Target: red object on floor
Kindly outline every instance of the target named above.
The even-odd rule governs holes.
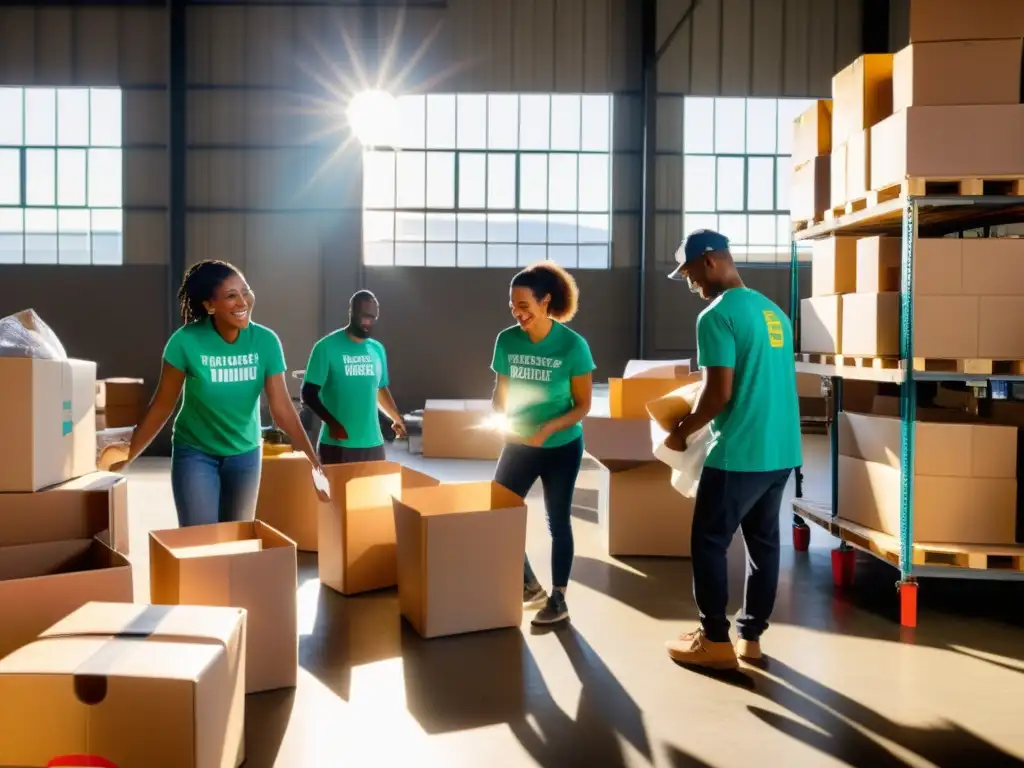
[[[898,587],[899,591],[901,620],[902,627],[916,628],[917,624],[917,598],[918,586],[916,582],[901,582]]]
[[[66,755],[55,757],[47,763],[46,768],[118,768],[114,763],[104,758],[93,755]]]
[[[794,550],[804,552],[808,550],[810,541],[810,528],[805,524],[803,525],[794,525],[792,531]]]
[[[851,585],[854,579],[856,556],[856,551],[851,548],[838,548],[832,551],[832,572],[834,585],[837,587],[845,587]]]

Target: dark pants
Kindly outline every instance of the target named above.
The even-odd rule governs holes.
[[[766,472],[736,472],[704,467],[701,475],[696,498],[692,531],[693,590],[703,628],[709,640],[726,643],[729,639],[727,561],[727,551],[737,528],[741,529],[747,552],[746,582],[743,609],[737,620],[737,631],[741,638],[757,641],[766,628],[775,603],[779,576],[780,542],[779,516],[782,497],[791,469]]]
[[[552,448],[541,448],[510,444],[503,447],[494,476],[495,482],[524,498],[537,480],[541,480],[549,530],[552,538],[551,566],[554,588],[565,588],[568,584],[574,553],[574,544],[571,522],[572,497],[583,454],[583,440],[578,439],[563,446]],[[524,558],[524,584],[535,585],[538,581],[530,565],[528,557]]]
[[[323,465],[382,461],[386,459],[385,447],[382,445],[370,448],[348,448],[320,442],[317,449],[320,460]]]

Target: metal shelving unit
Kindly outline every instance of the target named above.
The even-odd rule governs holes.
[[[799,330],[799,309],[797,243],[836,235],[870,236],[885,235],[902,237],[900,324],[900,365],[896,368],[882,369],[803,363],[796,363],[798,372],[818,374],[832,381],[832,428],[830,434],[831,504],[827,506],[803,500],[800,475],[794,505],[794,545],[805,550],[808,518],[841,540],[840,548],[832,555],[835,583],[846,583],[836,569],[852,568],[853,550],[860,549],[899,568],[900,573],[899,590],[902,626],[917,626],[917,578],[940,577],[995,579],[1024,579],[1024,548],[992,547],[992,556],[1006,558],[1010,568],[962,567],[973,555],[950,547],[948,564],[933,565],[913,542],[914,485],[912,471],[915,449],[916,383],[922,381],[958,381],[987,387],[990,381],[1024,381],[1024,376],[928,372],[914,371],[913,329],[914,311],[914,253],[919,236],[936,237],[1004,224],[1024,222],[1024,197],[985,195],[977,196],[904,196],[794,233],[791,257],[791,319],[798,338]],[[861,379],[899,384],[901,405],[900,498],[900,532],[899,539],[838,520],[838,416],[842,406],[843,379]]]

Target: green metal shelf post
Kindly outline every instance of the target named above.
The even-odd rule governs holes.
[[[916,198],[908,197],[903,214],[903,233],[901,254],[900,341],[900,355],[905,369],[905,378],[900,388],[901,395],[900,520],[900,553],[899,564],[901,577],[899,588],[912,581],[913,573],[913,529],[914,455],[916,404],[916,384],[914,378],[913,351],[914,287],[914,265],[913,260],[918,230],[918,204]],[[901,625],[911,627],[916,626],[916,586],[901,597]],[[913,602],[912,610],[907,608],[909,601]]]

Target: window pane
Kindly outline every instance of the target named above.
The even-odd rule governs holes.
[[[425,164],[425,153],[404,151],[397,154],[397,190],[396,203],[398,208],[422,208],[425,204],[426,185]]]
[[[739,245],[744,245],[748,243],[747,234],[747,217],[744,215],[719,215],[719,232],[727,237],[733,243]]]
[[[692,214],[688,213],[684,217],[684,236],[688,235],[693,232],[700,229],[707,229],[718,230],[718,215],[715,214],[701,213]]]
[[[716,208],[716,191],[715,174],[716,162],[714,156],[685,156],[684,161],[684,207],[687,212],[713,212]]]
[[[122,198],[122,159],[120,150],[106,149],[90,149],[88,155],[88,187],[89,205],[95,207],[120,207]]]
[[[542,154],[522,154],[520,158],[520,194],[519,207],[524,210],[543,210],[547,209],[548,177],[548,155]]]
[[[563,267],[572,269],[577,267],[578,257],[578,250],[576,246],[560,245],[551,245],[548,249],[548,258]]]
[[[549,188],[549,209],[555,211],[577,211],[577,155],[550,155]]]
[[[0,209],[0,264],[19,264],[23,262],[23,249],[24,245],[23,234],[23,211],[19,209]]]
[[[395,214],[396,241],[409,242],[423,242],[425,239],[425,215],[422,213],[415,213],[399,211]]]
[[[25,214],[25,264],[57,264],[57,211],[53,209],[26,209]]]
[[[407,266],[411,267],[424,266],[425,262],[425,244],[421,242],[417,243],[409,242],[397,242],[395,245],[395,256],[394,260],[395,266]]]
[[[457,240],[460,242],[486,242],[487,237],[486,228],[486,217],[482,214],[464,214],[460,213],[458,216],[458,225]]]
[[[56,142],[56,93],[54,89],[45,89],[31,88],[25,90],[25,141],[26,145],[53,146]]]
[[[21,205],[21,163],[19,149],[0,149],[0,205]]]
[[[90,90],[90,145],[98,146],[120,147],[122,143],[122,94],[120,89],[95,88]]]
[[[485,149],[487,137],[487,108],[486,97],[482,95],[458,95],[457,100],[457,146],[461,149]]]
[[[605,152],[610,150],[611,118],[611,97],[600,95],[584,95],[582,99],[582,149],[588,151],[598,151]]]
[[[395,239],[395,214],[390,211],[364,211],[363,220],[363,239],[365,243],[391,241]]]
[[[513,214],[489,214],[487,217],[487,239],[488,243],[515,243],[517,238],[517,217]]]
[[[443,152],[432,152],[427,154],[427,189],[426,206],[430,208],[453,208],[455,204],[455,153]]]
[[[581,100],[579,95],[552,95],[551,118],[551,149],[556,150],[580,150],[580,120]]]
[[[492,209],[515,209],[516,184],[515,155],[511,154],[488,154],[487,159],[488,164],[487,173],[487,208]]]
[[[55,188],[56,176],[55,151],[43,149],[26,150],[26,205],[54,205],[56,201],[56,193]]]
[[[486,246],[483,244],[470,243],[470,244],[460,242],[457,247],[457,265],[460,267],[486,267]]]
[[[86,150],[62,149],[57,152],[57,204],[63,206],[86,206],[87,187],[86,172]]]
[[[457,240],[456,231],[456,218],[455,214],[426,214],[426,240],[433,241],[454,242]]]
[[[550,108],[550,95],[522,95],[520,100],[519,131],[519,148],[539,150],[548,149],[550,144],[551,117]]]
[[[565,244],[576,244],[578,241],[578,220],[576,215],[556,214],[549,215],[548,238],[548,243]]]
[[[607,269],[610,263],[609,252],[609,246],[605,245],[584,245],[579,247],[579,262],[578,267],[582,269]]]
[[[745,99],[739,98],[716,98],[715,103],[715,153],[743,154],[745,150],[745,132],[746,127],[745,118]]]
[[[748,241],[750,245],[772,246],[776,246],[777,236],[777,217],[773,215],[751,215],[748,219]]]
[[[363,260],[365,265],[370,266],[393,266],[394,262],[394,242],[382,242],[364,243],[363,252]]]
[[[92,225],[92,264],[97,265],[117,265],[123,263],[123,211],[118,210],[95,210],[91,211]]]
[[[80,146],[84,147],[89,145],[90,112],[89,107],[89,91],[85,89],[59,89],[57,93],[57,144],[61,146]]]
[[[455,95],[428,95],[427,100],[427,147],[447,149],[456,147]]]
[[[487,266],[492,267],[506,267],[510,268],[516,266],[517,248],[515,245],[500,244],[492,244],[487,246]]]
[[[547,242],[547,216],[540,214],[521,214],[518,219],[518,241],[521,243],[534,243],[539,244]]]
[[[0,88],[0,140],[0,145],[17,146],[23,144],[23,93],[21,88]]]
[[[426,129],[426,96],[418,95],[403,96],[398,99],[399,113],[399,147],[406,149],[420,149],[425,147]],[[398,255],[396,250],[396,264]]]
[[[363,172],[363,184],[364,206],[370,208],[389,208],[395,206],[395,153],[390,151],[368,151],[363,154],[364,167]]]
[[[488,98],[488,149],[516,149],[518,144],[519,109],[517,95],[492,94]]]
[[[537,262],[546,260],[547,256],[547,245],[520,245],[518,248],[518,266],[523,267]]]
[[[717,162],[717,174],[716,205],[718,211],[744,211],[744,168],[745,162],[743,158],[726,158],[718,157]]]
[[[787,156],[777,158],[776,163],[776,199],[775,210],[786,211],[790,209],[789,195],[792,178],[792,165],[791,158]]]
[[[748,99],[746,115],[746,153],[751,154],[775,154],[777,146],[776,142],[777,120],[777,99]]]
[[[427,243],[426,248],[426,266],[443,267],[455,267],[457,262],[456,255],[456,244],[452,242],[450,243]]]
[[[688,153],[714,153],[714,98],[686,98],[684,102],[684,151]]]
[[[610,243],[610,236],[609,215],[605,214],[601,215],[581,215],[579,218],[579,243],[596,243],[601,244]]]
[[[91,226],[90,211],[83,209],[77,210],[63,210],[58,212],[58,261],[62,264],[89,264],[91,260],[90,233]]]
[[[794,120],[814,103],[814,100],[796,99],[780,99],[778,103],[778,142],[777,153],[783,155],[791,154],[793,127]]]
[[[472,208],[483,209],[486,204],[486,156],[482,154],[461,153],[459,157],[459,195],[458,204],[460,208]]]
[[[579,211],[608,211],[610,204],[610,186],[609,181],[610,167],[610,159],[608,155],[579,155]]]
[[[748,158],[747,192],[747,208],[752,211],[774,211],[775,174],[775,160],[771,158]]]

